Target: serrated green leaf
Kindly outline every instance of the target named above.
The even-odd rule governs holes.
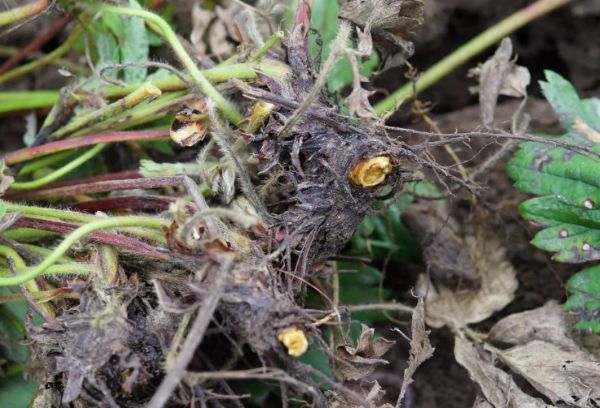
[[[567,283],[567,287],[570,295],[565,305],[568,310],[579,314],[580,319],[575,328],[600,334],[600,264],[586,269],[585,269],[572,276]]]
[[[507,166],[507,172],[521,190],[541,196],[526,201],[520,205],[519,211],[524,218],[537,222],[546,228],[538,232],[531,243],[537,247],[555,253],[553,259],[560,262],[579,263],[600,259],[600,163],[597,158],[582,155],[566,149],[546,144],[528,142],[521,144],[519,150]],[[555,139],[591,148],[600,154],[600,104],[593,100],[581,100],[572,85],[558,74],[546,71],[546,81],[540,82],[544,93],[568,133]],[[600,265],[580,271],[568,281],[569,297],[566,308],[580,313],[581,320],[576,324],[576,328],[600,333]]]
[[[546,81],[539,81],[546,98],[553,108],[566,130],[570,131],[574,125],[577,118],[579,118],[593,128],[600,129],[600,113],[597,109],[596,103],[592,99],[585,100],[581,100],[572,84],[555,72],[549,71],[545,71]]]

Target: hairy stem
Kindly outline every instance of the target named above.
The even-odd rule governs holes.
[[[193,81],[198,87],[201,93],[214,101],[221,112],[231,121],[235,124],[242,120],[242,115],[239,113],[234,105],[223,97],[206,78],[189,55],[179,40],[176,34],[168,23],[159,16],[149,11],[118,6],[95,2],[85,2],[97,11],[111,12],[117,14],[140,17],[144,19],[149,25],[153,25],[158,28],[159,32],[163,37],[171,46],[173,50],[182,63],[189,72]]]
[[[113,228],[132,226],[141,226],[155,228],[160,228],[165,225],[165,220],[157,218],[128,216],[119,216],[110,218],[97,220],[84,225],[78,228],[67,236],[41,263],[27,270],[23,273],[17,276],[0,278],[0,286],[10,286],[24,283],[45,273],[49,267],[55,264],[78,240],[95,231]]]
[[[10,152],[3,157],[6,165],[11,165],[55,153],[92,145],[113,143],[129,141],[154,140],[168,138],[168,131],[153,131],[136,131],[110,132],[91,135],[48,143],[41,145]]]
[[[98,144],[86,152],[70,162],[45,176],[31,181],[23,182],[15,182],[9,186],[12,189],[19,190],[32,189],[40,187],[50,183],[69,173],[93,158],[101,152],[106,146],[106,144]]]

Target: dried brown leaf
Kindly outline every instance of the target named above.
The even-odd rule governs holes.
[[[498,98],[501,95],[523,98],[527,96],[526,89],[530,82],[530,76],[529,71],[525,68],[515,64],[512,58],[513,47],[509,38],[504,38],[493,56],[484,63],[475,68],[470,71],[470,75],[478,78],[479,83],[479,87],[473,87],[471,90],[479,93],[479,97],[481,113],[483,124],[487,126],[491,124],[493,120]]]
[[[463,239],[458,233],[458,224],[454,218],[450,217],[447,203],[436,202],[424,202],[409,207],[402,215],[403,222],[420,245],[424,261],[428,268],[428,272],[434,282],[444,284],[450,287],[463,286],[475,287],[479,285],[477,270]]]
[[[454,352],[457,362],[465,368],[469,373],[471,379],[477,383],[487,404],[480,400],[476,407],[515,408],[540,408],[551,407],[538,399],[530,396],[521,390],[516,384],[511,376],[484,359],[474,344],[463,338],[456,337]]]
[[[342,2],[339,15],[340,17],[348,20],[361,27],[369,27],[374,35],[381,37],[396,46],[408,50],[412,50],[412,44],[405,39],[414,32],[415,28],[423,23],[423,4],[422,0],[350,0]]]
[[[542,307],[529,311],[513,314],[502,319],[493,326],[488,335],[488,340],[513,345],[519,345],[527,343],[534,340],[542,340],[556,345],[566,350],[575,350],[579,349],[577,343],[570,337],[571,331],[565,319],[565,313],[563,307],[553,300]]]
[[[433,355],[434,349],[431,345],[428,336],[430,332],[426,330],[425,321],[425,312],[423,298],[420,297],[412,315],[410,350],[410,355],[407,367],[404,372],[402,387],[396,405],[397,408],[401,406],[401,403],[409,386],[413,381],[413,376],[419,366]]]
[[[520,345],[498,353],[499,358],[514,371],[526,379],[530,384],[547,397],[554,403],[561,401],[573,406],[589,408],[600,406],[600,361],[588,353],[582,350],[566,350],[555,344],[538,340],[534,340],[524,345]]]
[[[480,238],[466,237],[465,242],[480,278],[480,287],[476,289],[466,289],[453,290],[440,284],[436,289],[426,275],[421,275],[416,286],[417,293],[425,297],[426,313],[426,318],[428,325],[438,328],[445,325],[454,326],[463,326],[485,320],[497,311],[502,309],[512,301],[518,285],[514,268],[506,259],[504,248],[496,241],[490,238]]]
[[[356,347],[349,344],[341,345],[337,347],[336,352],[342,364],[336,367],[336,376],[343,381],[354,381],[359,380],[372,373],[378,364],[387,364],[388,362],[381,358],[396,342],[381,338],[374,339],[374,330],[362,324],[362,331]]]

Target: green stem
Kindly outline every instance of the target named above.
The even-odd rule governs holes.
[[[38,170],[51,166],[56,163],[61,162],[69,158],[79,152],[79,149],[69,150],[60,152],[43,157],[39,158],[24,165],[21,170],[16,174],[20,176],[30,174]],[[5,164],[10,165],[15,163],[10,163],[4,156]],[[32,160],[36,158],[33,156]]]
[[[428,88],[475,56],[513,32],[534,20],[552,11],[573,1],[574,0],[538,0],[538,1],[520,10],[486,30],[438,62],[426,71],[415,81],[406,84],[375,105],[375,112],[380,116],[386,115],[396,110],[403,102],[412,97],[414,93],[418,93]]]
[[[257,72],[263,72],[268,75],[274,77],[279,77],[290,72],[290,67],[278,61],[270,60],[265,58],[259,62],[242,63],[227,65],[221,64],[215,67],[201,71],[206,79],[215,82],[224,82],[231,79],[248,80],[258,79]],[[187,89],[187,85],[176,75],[172,75],[165,78],[154,81],[154,85],[163,91],[174,91]],[[107,98],[121,97],[139,87],[138,83],[125,86],[109,86],[102,91],[102,95]]]
[[[154,98],[159,96],[163,93],[151,83],[146,83],[137,89],[123,98],[116,101],[110,104],[105,107],[76,118],[60,129],[51,134],[49,138],[58,139],[74,133],[78,131],[96,124],[119,114],[140,104],[144,101],[150,98]]]
[[[253,63],[242,63],[224,66],[220,65],[202,72],[208,80],[215,82],[223,82],[234,78],[242,80],[253,80],[258,78],[257,71],[272,77],[279,77],[290,72],[289,66],[276,61],[264,58],[260,61]],[[59,98],[59,92],[52,90],[39,90],[35,91],[16,91],[0,92],[0,113],[43,108],[49,108],[56,104]],[[176,76],[172,75],[152,83],[163,92],[184,90],[187,88],[186,84]],[[125,86],[109,86],[100,92],[103,97],[111,99],[123,97],[139,88],[142,84],[133,84]]]
[[[73,62],[67,59],[57,58],[49,63],[58,67],[63,67],[67,69],[71,73],[83,76],[87,76],[91,74],[90,70],[84,66]],[[21,48],[2,45],[0,45],[0,57],[12,57],[18,54],[21,50]],[[34,52],[28,55],[27,59],[36,59],[46,57],[44,56],[48,55],[40,52]]]
[[[249,61],[256,61],[262,57],[273,45],[282,39],[284,35],[284,31],[278,31],[253,55],[249,58]]]
[[[18,212],[31,217],[50,218],[81,223],[88,223],[106,219],[93,215],[74,211],[62,210],[54,208],[31,206],[0,200],[8,213]],[[149,225],[154,225],[157,221],[161,226],[154,228],[122,228],[121,230],[132,235],[158,242],[164,243],[165,239],[162,232],[162,227],[168,227],[170,223],[168,220],[152,217],[135,217],[139,220],[147,220]],[[31,232],[28,232],[29,229],[23,228],[19,228],[21,235],[30,236]],[[18,230],[9,230],[3,233],[7,237],[12,232]],[[17,239],[13,235],[10,239]],[[44,231],[39,231],[45,236]]]
[[[52,107],[58,101],[59,95],[59,91],[47,90],[37,90],[35,91],[16,91],[0,92],[0,113],[12,112],[17,111]]]
[[[24,273],[27,267],[25,263],[19,254],[13,249],[7,246],[0,245],[0,254],[7,258],[11,258],[13,260],[16,271],[18,273],[17,277]],[[31,293],[39,292],[39,288],[36,282],[32,280],[25,283],[25,289]],[[49,304],[39,305],[44,312],[50,316],[54,316],[54,312]],[[12,271],[8,269],[4,270],[0,270],[0,275],[4,274],[5,275],[13,277],[12,275]]]
[[[160,31],[164,39],[168,42],[179,59],[189,72],[194,82],[198,87],[201,93],[213,100],[219,109],[229,120],[235,124],[240,123],[242,116],[234,105],[223,97],[204,76],[178,39],[176,34],[168,23],[159,16],[146,10],[129,8],[120,6],[115,6],[103,3],[91,2],[86,2],[93,8],[98,11],[111,12],[117,14],[140,17],[150,24],[154,24]]]
[[[35,15],[47,9],[49,4],[48,5],[48,0],[36,0],[21,6],[10,9],[0,13],[0,26],[8,25]]]
[[[63,263],[50,266],[43,272],[28,280],[30,280],[42,275],[50,276],[55,275],[63,275],[67,274],[72,275],[87,275],[100,273],[100,269],[96,265],[79,263],[61,264]],[[30,274],[34,267],[26,267],[26,268],[18,270],[20,274],[19,277],[23,275]],[[16,285],[16,284],[4,283],[7,278],[5,277],[0,277],[0,286]],[[5,276],[10,273],[8,270],[0,270],[0,274]],[[27,283],[26,281],[18,283],[18,284]],[[40,293],[39,291],[32,293]]]
[[[40,187],[50,183],[69,173],[97,155],[108,145],[105,144],[98,144],[67,164],[45,176],[28,182],[14,182],[9,188],[17,190],[32,189]]]
[[[110,218],[97,220],[81,226],[66,236],[62,242],[39,264],[25,271],[21,274],[16,276],[0,278],[0,286],[9,286],[22,284],[43,274],[63,256],[76,242],[94,231],[115,228],[130,226],[142,226],[154,228],[161,228],[164,224],[164,220],[156,218],[128,216],[120,216]],[[64,267],[65,265],[59,265]]]
[[[46,65],[61,57],[71,50],[80,37],[83,32],[83,25],[77,24],[69,36],[58,48],[46,55],[27,64],[18,67],[12,70],[0,75],[0,84],[3,84],[15,78],[29,73],[36,69]]]

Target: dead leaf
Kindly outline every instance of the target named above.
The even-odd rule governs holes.
[[[534,340],[524,345],[520,345],[498,353],[499,359],[514,371],[526,379],[530,384],[547,397],[554,403],[561,401],[577,407],[600,407],[600,361],[588,353],[581,350],[566,350],[555,344],[538,340]]]
[[[565,313],[563,307],[555,301],[550,301],[542,307],[532,310],[520,313],[513,314],[502,319],[494,325],[488,334],[488,341],[504,343],[510,345],[522,345],[534,340],[542,340],[559,346],[565,350],[579,350],[577,343],[570,336],[571,331],[565,319]]]
[[[551,407],[540,400],[530,396],[521,390],[516,384],[510,375],[495,366],[491,363],[484,360],[477,349],[474,344],[463,338],[455,337],[455,345],[454,352],[456,361],[468,371],[471,379],[478,385],[486,402],[479,400],[479,404],[473,407],[517,408],[538,408]]]
[[[362,379],[373,372],[376,365],[389,363],[380,357],[388,351],[396,342],[382,338],[374,339],[374,330],[362,324],[362,331],[356,347],[354,347],[350,344],[341,345],[337,347],[336,352],[339,358],[341,364],[336,367],[336,376],[343,381],[354,381]]]
[[[205,9],[201,7],[199,2],[196,2],[192,9],[192,31],[190,35],[190,41],[194,47],[197,55],[202,57],[210,54],[220,59],[224,59],[232,55],[236,49],[235,41],[239,40],[233,27],[233,18],[230,17],[240,12],[240,6],[232,2],[225,7],[217,6],[216,12]]]
[[[434,349],[431,345],[428,336],[430,332],[426,330],[425,323],[425,312],[423,298],[420,297],[412,315],[410,350],[410,355],[407,368],[405,369],[400,393],[395,407],[400,407],[408,387],[413,381],[413,376],[419,366],[433,355]]]
[[[340,7],[339,17],[349,21],[364,29],[363,33],[371,33],[375,44],[382,54],[383,60],[394,60],[394,65],[383,63],[387,70],[402,63],[409,56],[414,52],[413,43],[407,39],[414,31],[416,27],[423,23],[423,14],[424,6],[422,0],[347,0],[341,2]],[[359,44],[363,41],[359,34]]]
[[[463,240],[458,233],[459,229],[458,224],[454,218],[449,215],[448,204],[439,202],[424,202],[409,207],[402,215],[402,220],[419,244],[421,248],[424,261],[428,268],[428,272],[435,283],[442,283],[450,287],[467,286],[476,288],[479,284],[479,279],[474,262],[471,258],[470,253]]]
[[[454,326],[463,326],[485,320],[497,311],[502,309],[512,301],[518,285],[516,277],[516,272],[510,263],[506,260],[504,248],[495,239],[467,237],[465,243],[473,260],[480,279],[480,287],[476,289],[466,289],[454,290],[442,285],[435,287],[426,275],[420,275],[416,287],[416,292],[425,297],[426,313],[426,320],[428,325],[438,328],[445,325]]]
[[[472,408],[494,408],[492,404],[491,404],[480,394],[479,393],[476,397],[475,401]]]
[[[352,408],[375,407],[378,402],[384,397],[385,392],[377,381],[367,382],[369,381],[362,381],[359,383],[354,382],[344,385],[356,393],[355,394],[361,397],[360,403],[356,399],[350,400],[348,399],[347,395],[332,391],[325,392],[328,400],[328,408]],[[378,407],[379,408],[394,408],[389,404],[385,404]]]
[[[530,82],[530,73],[526,68],[516,65],[512,59],[513,46],[509,38],[504,38],[493,56],[484,63],[469,71],[469,76],[477,77],[480,86],[471,88],[472,92],[479,93],[479,97],[482,120],[484,125],[489,126],[493,121],[498,97],[501,95],[523,98],[527,96],[526,89]]]

